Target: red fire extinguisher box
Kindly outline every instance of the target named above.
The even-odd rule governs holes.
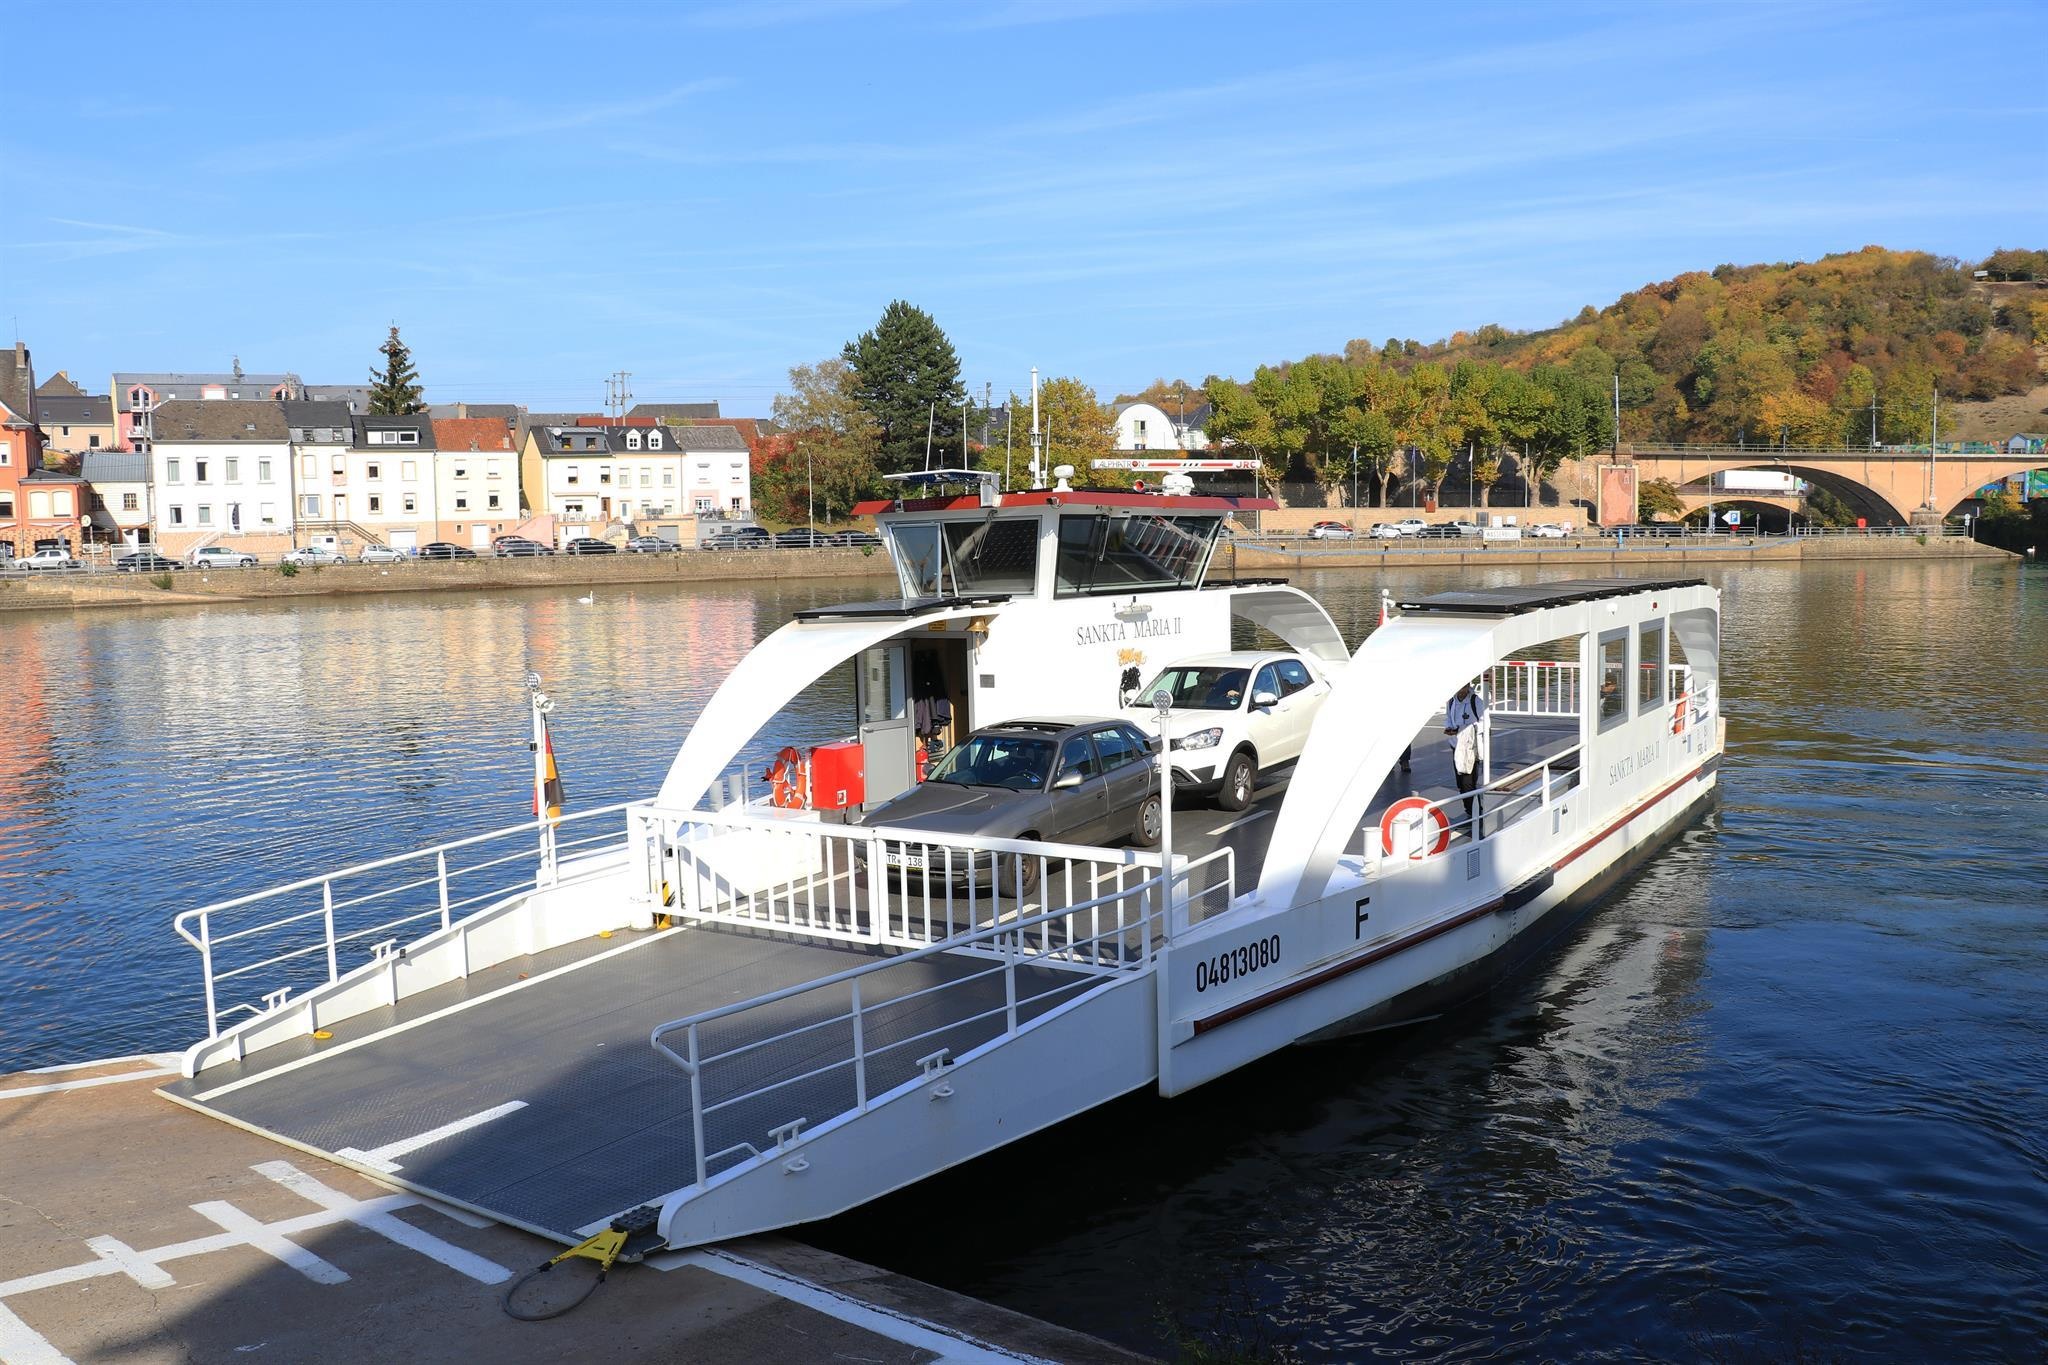
[[[820,810],[841,810],[864,803],[864,746],[855,740],[815,746],[811,751],[810,780],[813,807]]]

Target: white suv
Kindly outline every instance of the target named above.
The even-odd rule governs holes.
[[[225,546],[212,545],[202,547],[193,552],[191,559],[194,567],[255,567],[258,563],[256,556]]]
[[[1250,801],[1260,776],[1300,758],[1310,727],[1331,686],[1319,666],[1291,652],[1236,651],[1196,656],[1167,666],[1141,689],[1123,716],[1156,738],[1160,727],[1152,697],[1164,689],[1172,699],[1169,721],[1176,790],[1212,796],[1223,810],[1242,810]]]
[[[80,568],[80,562],[60,548],[37,549],[32,554],[12,560],[12,568],[19,570],[74,570]]]

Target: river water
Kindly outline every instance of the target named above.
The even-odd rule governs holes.
[[[1724,703],[1731,729],[1721,805],[1527,971],[1476,1005],[1423,1026],[1277,1057],[1176,1101],[1137,1096],[812,1231],[823,1245],[1142,1349],[1169,1354],[1192,1340],[1258,1358],[2040,1358],[2048,1321],[2048,571],[1961,560],[1711,571],[1725,593]],[[801,606],[879,592],[881,584],[777,582],[758,586],[560,589],[10,617],[0,627],[15,706],[0,736],[0,1070],[185,1044],[201,1029],[195,959],[167,927],[175,911],[333,866],[516,822],[529,808],[524,673],[538,670],[557,701],[555,743],[573,809],[650,794],[694,714],[734,660]],[[1331,572],[1304,580],[1354,641],[1368,629],[1382,584],[1409,593],[1454,585],[1442,571]],[[851,698],[829,688],[754,750],[843,734]],[[1524,569],[1463,583],[1571,576]]]

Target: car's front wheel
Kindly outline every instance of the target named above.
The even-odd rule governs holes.
[[[1220,808],[1232,811],[1243,810],[1250,804],[1255,784],[1256,771],[1250,754],[1241,750],[1234,754],[1225,768],[1219,787],[1217,802]]]
[[[999,892],[1008,892],[1021,898],[1030,896],[1037,890],[1040,878],[1041,859],[1036,856],[1018,853],[1004,856],[998,863]],[[1037,835],[1028,833],[1021,838],[1034,840]]]

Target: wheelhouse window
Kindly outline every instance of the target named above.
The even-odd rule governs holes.
[[[1067,597],[1155,588],[1191,588],[1199,585],[1220,520],[1213,516],[1167,516],[1136,513],[1069,515],[1060,519],[1055,596]]]
[[[899,524],[892,529],[892,543],[903,594],[911,598],[953,594],[999,593],[1025,595],[1035,590],[1038,561],[1038,519],[990,517],[982,520]]]

